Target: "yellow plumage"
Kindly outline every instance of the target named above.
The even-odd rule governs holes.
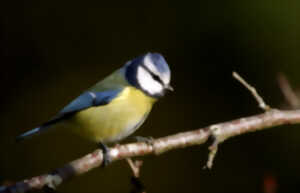
[[[152,106],[156,99],[146,95],[142,91],[130,86],[121,74],[122,72],[117,71],[106,79],[91,88],[92,91],[103,91],[103,90],[120,88],[120,85],[124,88],[109,104],[101,106],[92,107],[77,113],[70,119],[65,121],[64,125],[71,129],[82,136],[96,142],[106,142],[117,141],[133,133],[144,121],[148,114],[151,110]]]

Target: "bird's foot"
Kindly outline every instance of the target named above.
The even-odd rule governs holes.
[[[102,150],[103,154],[103,160],[102,167],[106,167],[107,165],[111,163],[112,159],[111,161],[111,158],[108,153],[109,153],[109,150],[108,145],[107,147],[104,143],[100,142],[98,145],[98,147]]]

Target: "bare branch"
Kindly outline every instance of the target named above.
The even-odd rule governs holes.
[[[300,110],[296,110],[284,111],[271,109],[262,114],[238,119],[222,123],[212,125],[204,128],[180,133],[161,138],[155,139],[150,143],[142,142],[126,144],[110,148],[109,154],[112,161],[122,160],[131,157],[142,156],[151,154],[158,155],[171,150],[205,143],[209,137],[214,137],[219,144],[231,137],[241,135],[245,133],[252,132],[286,124],[296,124],[300,123]],[[101,150],[95,150],[95,151],[83,157],[69,163],[61,168],[59,168],[47,174],[34,177],[21,181],[13,185],[9,186],[0,187],[0,193],[22,193],[27,192],[47,186],[55,188],[70,178],[84,173],[92,169],[101,165],[103,161],[103,155]]]
[[[300,107],[300,101],[298,97],[292,88],[288,80],[285,75],[280,73],[278,76],[278,83],[281,90],[287,102],[288,102],[291,107],[295,109]]]
[[[262,97],[257,93],[256,89],[245,81],[237,72],[233,72],[232,76],[236,79],[248,89],[251,93],[258,103],[260,108],[264,110],[265,111],[266,111],[270,110],[270,106],[267,105],[264,101]]]

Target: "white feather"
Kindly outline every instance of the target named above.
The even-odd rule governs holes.
[[[152,95],[159,94],[164,90],[163,86],[158,82],[153,79],[150,73],[146,71],[143,67],[139,66],[137,70],[137,79],[141,88],[147,92]]]
[[[160,73],[157,69],[155,65],[154,66],[152,59],[151,61],[150,55],[147,55],[144,60],[145,67],[146,65],[148,69],[156,75],[160,77],[164,84],[167,85],[170,83],[170,75],[167,73]]]

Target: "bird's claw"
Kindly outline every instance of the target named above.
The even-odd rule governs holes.
[[[102,150],[103,154],[103,158],[102,167],[105,167],[111,163],[111,157],[109,155],[109,149],[106,145],[101,142],[100,141],[99,145],[98,145],[101,150]]]

